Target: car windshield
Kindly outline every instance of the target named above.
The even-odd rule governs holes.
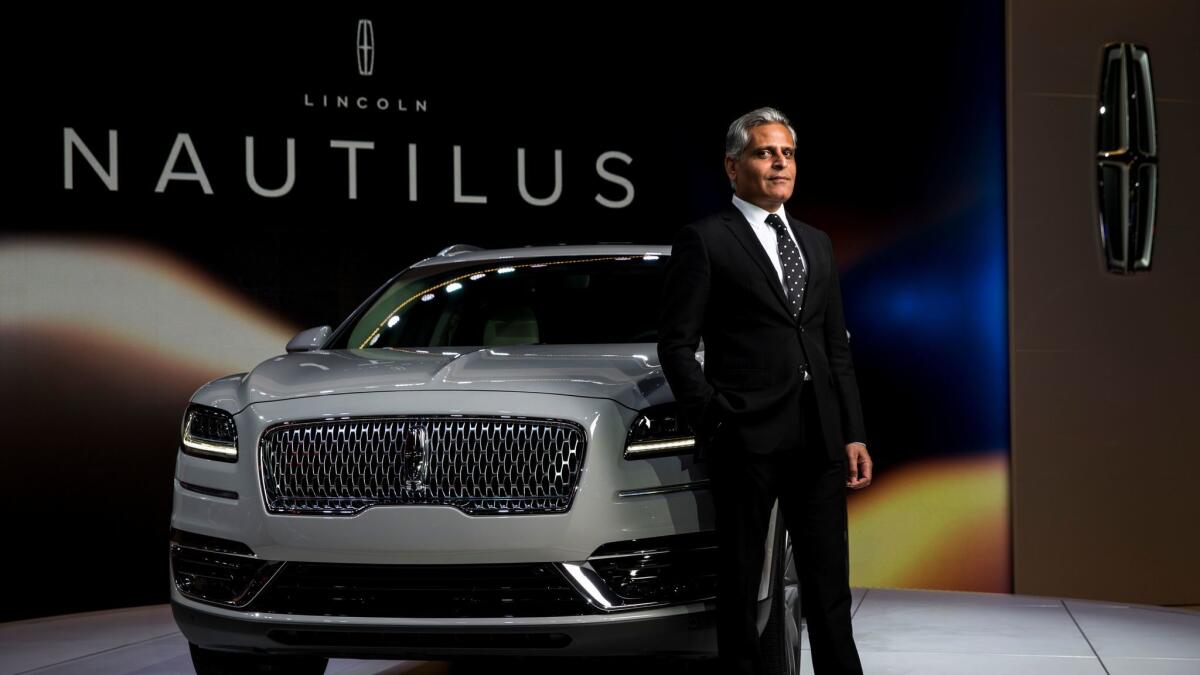
[[[667,256],[647,255],[508,259],[413,268],[398,277],[342,329],[327,348],[407,348],[533,344],[628,343],[657,342],[656,325]]]

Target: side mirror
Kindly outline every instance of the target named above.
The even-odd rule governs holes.
[[[320,348],[331,333],[331,327],[326,325],[303,330],[293,337],[286,346],[286,351],[289,353],[312,351]]]

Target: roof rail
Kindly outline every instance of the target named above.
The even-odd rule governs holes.
[[[442,257],[449,257],[463,253],[486,250],[482,247],[468,244],[454,244],[443,249],[437,253],[437,256]]]

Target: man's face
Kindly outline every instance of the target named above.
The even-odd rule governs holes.
[[[794,157],[795,150],[792,137],[786,126],[777,122],[752,127],[749,131],[750,138],[747,146],[738,159],[725,158],[725,167],[727,175],[734,184],[736,193],[739,197],[768,211],[774,211],[792,196],[796,172]]]

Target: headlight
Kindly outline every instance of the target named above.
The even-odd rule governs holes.
[[[237,461],[237,437],[236,426],[231,415],[219,409],[194,404],[189,406],[185,413],[182,430],[182,449],[185,454],[211,459],[233,462]]]
[[[628,434],[624,457],[628,459],[635,459],[680,454],[691,452],[695,446],[694,432],[675,403],[669,403],[648,408],[640,413],[633,423]]]

